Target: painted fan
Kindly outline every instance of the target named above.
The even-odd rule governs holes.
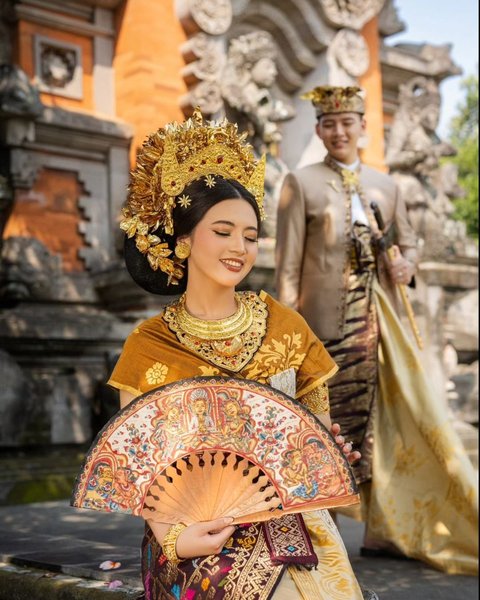
[[[139,397],[111,419],[98,435],[87,455],[74,487],[72,505],[76,507],[135,514],[160,522],[189,524],[231,515],[237,523],[267,520],[285,514],[359,503],[358,491],[348,461],[326,428],[306,409],[296,401],[271,387],[244,379],[213,377],[200,377],[182,380],[153,390]]]

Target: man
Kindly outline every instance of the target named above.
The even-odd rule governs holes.
[[[365,129],[364,104],[360,89],[355,87],[319,87],[306,95],[314,104],[317,117],[316,132],[323,141],[328,153],[324,161],[298,170],[286,177],[280,197],[277,237],[277,289],[280,300],[299,309],[340,367],[329,387],[332,420],[340,423],[344,434],[363,455],[355,471],[359,483],[366,529],[362,554],[371,556],[399,554],[421,560],[449,573],[478,574],[478,475],[469,461],[459,439],[447,417],[445,408],[393,308],[397,284],[409,284],[415,272],[416,240],[408,221],[405,205],[389,176],[360,164],[357,148],[358,141]],[[370,206],[375,201],[385,222],[386,237],[396,241],[394,258],[390,260],[376,242],[381,235]]]
[[[407,217],[406,207],[391,176],[360,164],[357,143],[365,131],[364,100],[360,88],[323,86],[314,89],[303,97],[312,101],[317,116],[316,131],[328,153],[323,162],[304,167],[286,176],[280,196],[277,230],[277,292],[280,301],[298,310],[324,344],[341,369],[328,386],[332,419],[341,425],[343,434],[363,456],[354,469],[359,484],[370,481],[373,443],[373,420],[377,390],[379,329],[373,293],[375,281],[379,282],[395,306],[397,302],[395,284],[410,284],[414,275],[417,258],[416,239]],[[395,257],[389,261],[376,242],[382,235],[370,205],[375,201],[383,218],[387,235],[396,241]]]

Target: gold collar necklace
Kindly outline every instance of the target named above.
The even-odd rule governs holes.
[[[330,154],[327,154],[323,162],[331,169],[340,175],[341,179],[346,191],[350,191],[353,187],[358,194],[360,186],[360,182],[359,178],[360,170],[360,164],[353,170],[343,167],[336,162]]]
[[[243,302],[240,295],[236,292],[235,297],[238,307],[235,313],[227,318],[215,320],[205,320],[197,318],[192,315],[187,311],[185,303],[186,298],[184,293],[178,301],[176,314],[178,326],[186,333],[191,336],[203,340],[215,341],[220,340],[230,339],[240,335],[249,329],[253,322],[253,313],[251,309],[247,304]]]
[[[232,316],[225,320],[221,320],[222,326],[221,332],[217,332],[220,339],[205,339],[205,323],[216,326],[220,321],[203,321],[189,315],[185,308],[185,297],[165,307],[163,318],[172,332],[174,332],[180,343],[206,361],[222,369],[226,369],[233,372],[238,372],[249,362],[260,347],[266,331],[268,314],[267,303],[253,292],[236,292],[235,297],[239,310]],[[230,325],[223,329],[224,321],[230,321],[238,314],[240,309],[245,311],[247,318],[241,327],[236,327],[234,331]],[[179,316],[180,312],[185,318],[181,326]],[[233,335],[236,331],[243,331],[241,334]],[[201,327],[196,326],[200,320]],[[195,325],[191,326],[193,319]],[[184,327],[190,332],[186,332]]]

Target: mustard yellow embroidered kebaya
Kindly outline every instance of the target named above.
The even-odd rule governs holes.
[[[130,392],[137,396],[161,385],[189,377],[215,375],[233,375],[271,385],[271,378],[290,370],[295,374],[295,388],[293,396],[311,409],[322,405],[324,413],[329,410],[325,399],[325,381],[337,371],[337,366],[323,346],[298,313],[281,305],[266,293],[243,292],[239,294],[252,309],[254,321],[250,331],[246,332],[248,340],[240,352],[229,356],[217,353],[208,341],[187,336],[180,328],[175,318],[176,304],[166,308],[162,313],[144,322],[131,333],[126,342],[121,356],[109,380],[110,385]]]

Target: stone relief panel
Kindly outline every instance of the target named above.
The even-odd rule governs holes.
[[[329,50],[332,54],[340,66],[349,74],[353,77],[361,77],[368,69],[370,60],[368,47],[363,36],[357,32],[349,29],[342,29],[336,35],[331,45]]]
[[[216,38],[204,32],[198,32],[182,46],[181,51],[186,64],[182,71],[182,75],[189,89],[188,93],[180,100],[181,107],[186,115],[190,115],[194,107],[199,106],[204,114],[211,115],[218,113],[222,108],[222,101],[219,80],[219,75],[223,69],[226,58],[221,39]]]
[[[186,41],[181,50],[183,57],[187,64],[182,71],[182,75],[187,82],[191,79],[193,81],[207,80],[216,81],[225,64],[225,54],[223,50],[223,44],[219,44],[218,40],[205,33],[200,32]]]
[[[346,27],[357,30],[361,29],[367,22],[380,12],[386,0],[320,0],[321,7],[327,21],[336,27]]]
[[[219,117],[223,112],[223,102],[220,86],[219,77],[222,72],[226,60],[224,35],[231,27],[233,12],[231,0],[176,0],[175,7],[177,15],[189,39],[181,48],[182,55],[186,63],[186,67],[181,71],[188,88],[188,93],[180,99],[180,105],[185,115],[189,116],[197,105],[205,115]]]
[[[188,0],[188,3],[192,17],[201,29],[207,33],[213,35],[219,35],[225,33],[231,25],[232,19],[232,6],[230,0]]]
[[[41,91],[81,100],[83,94],[82,87],[82,81],[83,73],[81,48],[76,45],[42,36],[36,34],[35,39],[35,78]]]

